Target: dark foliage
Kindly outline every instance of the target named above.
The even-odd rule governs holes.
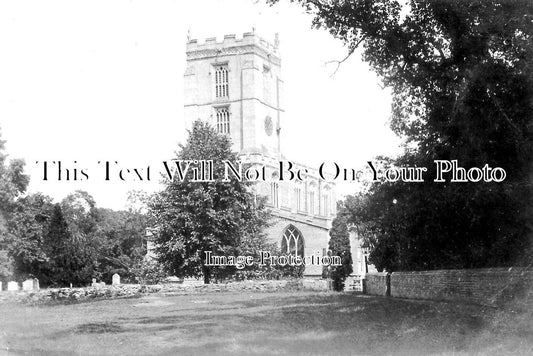
[[[366,196],[350,197],[353,210],[351,221],[357,224],[372,251],[370,259],[379,269],[406,270],[522,265],[530,265],[533,222],[533,1],[459,1],[445,0],[427,1],[411,0],[403,9],[400,1],[378,0],[331,1],[300,1],[315,17],[313,25],[324,28],[347,45],[349,54],[358,51],[383,80],[384,85],[392,88],[393,98],[391,128],[406,141],[405,154],[389,163],[398,166],[429,167],[423,183],[374,183]],[[436,159],[457,160],[462,167],[502,167],[508,173],[504,182],[450,183],[448,175],[446,184],[433,182]]]
[[[344,290],[344,283],[347,277],[353,272],[352,265],[352,261],[346,213],[341,203],[338,208],[338,212],[337,216],[332,223],[332,227],[330,231],[329,250],[331,256],[339,256],[341,259],[341,266],[331,266],[329,270],[333,285],[333,290],[340,291]]]
[[[260,227],[264,226],[262,204],[256,204],[251,188],[251,183],[232,179],[224,182],[224,161],[236,163],[238,160],[236,155],[231,149],[231,143],[228,137],[217,133],[211,126],[201,121],[195,121],[186,143],[177,153],[177,160],[213,160],[214,182],[191,181],[189,174],[182,181],[175,176],[173,181],[169,180],[164,190],[155,196],[150,205],[151,214],[158,230],[156,237],[158,259],[169,274],[181,277],[189,276],[194,277],[203,276],[205,282],[209,283],[212,277],[221,278],[236,272],[232,269],[216,269],[205,265],[205,251],[211,251],[213,255],[224,256],[238,256],[240,251],[248,248],[245,243],[247,234],[251,246],[258,244],[249,239],[261,236]]]

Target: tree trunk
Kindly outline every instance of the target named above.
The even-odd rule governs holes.
[[[210,271],[208,267],[203,266],[202,270],[203,270],[204,285],[205,284],[209,284],[210,282]]]

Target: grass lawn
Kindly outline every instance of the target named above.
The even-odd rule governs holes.
[[[226,292],[180,296],[151,295],[136,299],[103,300],[77,304],[48,306],[26,306],[9,302],[0,304],[0,354],[27,355],[137,355],[244,354],[359,355],[471,355],[533,354],[533,324],[531,311],[523,311],[517,315],[513,310],[500,311],[496,309],[470,305],[362,296],[346,293],[297,292],[257,293],[251,292],[235,293]]]

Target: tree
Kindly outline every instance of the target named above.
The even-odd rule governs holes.
[[[238,157],[231,149],[231,141],[227,136],[219,134],[208,124],[198,120],[193,125],[186,144],[181,146],[176,154],[179,161],[193,161],[212,160],[214,181],[201,182],[195,181],[188,174],[182,180],[176,175],[166,183],[165,189],[156,195],[150,205],[150,212],[158,230],[155,241],[158,258],[168,273],[178,276],[203,276],[205,283],[209,283],[214,270],[205,264],[205,251],[211,251],[213,255],[235,256],[246,233],[257,233],[254,229],[261,215],[261,208],[255,206],[250,183],[236,180],[223,181],[224,173],[224,160],[236,164]]]
[[[98,269],[101,274],[103,279],[111,281],[112,275],[117,272],[120,275],[122,280],[134,282],[135,278],[135,273],[134,269],[139,265],[146,253],[146,247],[143,243],[145,231],[148,224],[146,215],[135,211],[116,211],[101,208],[97,210],[100,217],[98,225],[101,243],[98,256]]]
[[[73,267],[79,266],[73,266],[72,259],[77,257],[71,255],[70,243],[71,235],[68,224],[63,215],[60,204],[55,204],[52,211],[48,231],[46,236],[47,246],[47,254],[50,258],[50,262],[48,266],[48,280],[43,281],[48,285],[58,285],[60,286],[67,285],[72,281],[71,277],[71,273],[75,273]]]
[[[5,149],[5,141],[1,139],[1,134],[0,137],[0,213],[6,214],[17,196],[25,192],[26,189],[29,182],[29,176],[24,173],[24,160],[20,159],[12,159],[7,166],[6,164],[8,155],[3,152]]]
[[[0,250],[0,280],[3,281],[7,281],[12,280],[12,279],[14,275],[14,262],[6,250]]]
[[[314,16],[313,26],[323,27],[348,46],[348,56],[360,49],[362,57],[392,90],[393,98],[391,128],[405,140],[406,148],[404,155],[391,161],[392,165],[429,167],[424,183],[378,182],[370,188],[364,207],[353,211],[351,221],[362,226],[363,236],[371,247],[370,260],[388,270],[506,266],[531,263],[533,196],[531,169],[533,162],[533,4],[529,1],[454,1],[448,0],[426,1],[412,0],[403,8],[399,1],[377,0],[335,1],[299,0]],[[457,160],[462,167],[503,167],[508,174],[504,182],[450,183],[434,183],[436,159]]]
[[[12,239],[7,230],[9,216],[16,198],[24,193],[29,182],[29,177],[24,172],[24,161],[20,159],[12,159],[7,165],[7,154],[4,153],[5,147],[5,141],[1,139],[0,134],[0,280],[7,281],[8,278],[13,278],[14,272],[13,259],[9,256],[7,243]]]
[[[100,219],[94,198],[88,193],[82,190],[78,190],[66,196],[61,202],[61,207],[66,220],[69,224],[69,228],[74,235],[94,236],[96,232],[99,220]]]
[[[340,291],[344,290],[344,283],[347,277],[353,272],[352,265],[351,249],[350,247],[349,234],[346,215],[345,214],[343,205],[339,203],[337,215],[332,222],[332,227],[330,230],[329,250],[331,256],[339,256],[341,259],[341,265],[331,267],[330,274],[333,281],[333,290]]]
[[[4,152],[5,142],[0,139],[0,280],[6,281],[13,278],[23,279],[31,276],[39,278],[41,285],[67,285],[71,283],[78,285],[87,284],[92,277],[102,276],[110,280],[112,273],[119,272],[126,280],[134,275],[130,271],[145,254],[142,240],[147,222],[146,215],[140,211],[116,212],[98,209],[91,195],[83,191],[77,191],[67,196],[59,205],[53,206],[51,198],[40,193],[23,196],[30,178],[24,174],[24,161],[13,159],[8,164],[7,156]],[[140,202],[147,199],[141,192],[133,195],[132,201]]]
[[[64,271],[69,280],[63,280],[64,284],[71,283],[74,285],[85,285],[89,283],[91,279],[101,277],[98,268],[98,259],[101,254],[101,249],[103,245],[102,237],[99,224],[101,218],[98,213],[98,209],[93,197],[85,191],[78,190],[66,196],[61,202],[61,211],[68,225],[68,229],[70,237],[66,242],[69,255],[65,265],[66,271]]]
[[[49,258],[45,251],[47,243],[45,239],[53,206],[51,198],[40,193],[36,193],[20,198],[14,203],[8,221],[7,228],[6,248],[13,260],[17,277],[24,278],[31,277],[36,277],[43,282],[47,279],[46,275]]]

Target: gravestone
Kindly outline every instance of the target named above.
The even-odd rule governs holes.
[[[204,285],[204,281],[201,277],[200,279],[194,278],[185,278],[183,282],[183,285],[195,286],[198,285]]]
[[[39,280],[36,278],[32,279],[25,280],[22,284],[22,290],[25,291],[36,291],[40,289],[39,284]]]
[[[116,272],[114,275],[113,273],[112,280],[112,285],[120,285],[120,274],[119,276]]]
[[[0,292],[2,292],[2,285],[3,287],[1,280],[0,282]]]
[[[28,280],[23,281],[22,286],[22,290],[25,291],[29,291],[33,290],[33,281],[32,279],[28,279]]]
[[[100,282],[99,285],[101,287],[103,287],[107,284],[104,282]]]
[[[10,291],[17,291],[19,290],[19,286],[17,282],[15,281],[9,281],[7,285],[7,290]]]
[[[93,287],[97,287],[100,285],[96,282],[96,278],[94,278],[93,277],[91,286]]]

